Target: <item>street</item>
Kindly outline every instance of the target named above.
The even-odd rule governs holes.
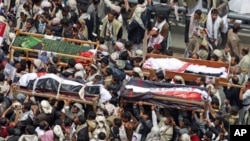
[[[171,44],[171,48],[174,54],[179,56],[183,54],[185,50],[185,46],[186,46],[184,42],[184,31],[185,27],[184,20],[183,18],[177,25],[174,21],[173,23],[173,19],[170,19],[171,23],[170,25],[171,27],[171,36],[172,40]],[[242,47],[249,46],[250,48],[250,30],[246,29],[242,29],[239,34],[241,41],[241,45]],[[126,39],[127,39],[127,34],[125,26],[123,26],[123,38]]]

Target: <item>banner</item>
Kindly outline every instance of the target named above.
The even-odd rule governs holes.
[[[21,47],[28,48],[33,48],[40,43],[41,43],[41,40],[38,39],[32,36],[28,36],[30,37],[25,38],[23,42],[21,43]]]
[[[2,22],[0,22],[0,46],[2,43],[4,38],[4,34],[6,29],[6,23]]]

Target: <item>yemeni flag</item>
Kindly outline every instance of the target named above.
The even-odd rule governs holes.
[[[6,23],[2,22],[0,22],[0,44],[1,46],[3,41],[6,28]],[[8,34],[7,36],[9,36]]]
[[[82,98],[80,93],[83,87],[84,89],[84,94],[90,96],[100,95],[101,87],[99,86],[86,86],[83,84],[76,81],[72,80],[65,79],[54,74],[50,73],[28,73],[23,75],[22,76],[19,80],[18,85],[23,89],[25,89],[29,91],[45,93],[47,92],[56,95],[59,91],[60,95],[62,95],[71,96],[75,98]]]
[[[199,87],[194,87],[185,85],[181,85],[166,83],[162,83],[151,81],[146,81],[138,79],[131,79],[124,87],[121,91],[121,97],[126,100],[133,101],[139,101],[139,100],[153,103],[167,107],[171,107],[176,108],[176,107],[188,109],[199,109],[204,107],[202,106],[204,101],[207,97],[208,96],[207,89]]]

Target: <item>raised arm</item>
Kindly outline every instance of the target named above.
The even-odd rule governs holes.
[[[155,110],[155,105],[153,105],[151,106],[152,114],[152,120],[153,126],[158,126],[157,121],[157,116]]]

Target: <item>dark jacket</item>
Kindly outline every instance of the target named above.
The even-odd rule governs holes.
[[[71,23],[76,23],[77,19],[78,21],[78,15],[74,12],[76,11],[71,10],[70,12],[71,16],[70,19]]]
[[[63,30],[61,26],[50,26],[52,27],[52,31],[54,31],[54,36],[58,36],[61,37],[62,35],[62,30]]]
[[[90,5],[90,1],[88,0],[76,0],[76,1],[78,5],[79,6],[83,6],[88,7]]]
[[[145,29],[144,29],[139,25],[137,21],[133,20],[130,24],[129,23],[127,27],[128,33],[128,40],[133,42],[134,44],[138,44],[142,43],[144,37]]]
[[[133,70],[133,66],[131,61],[130,60],[126,60],[125,69],[126,70]]]
[[[169,22],[169,16],[171,12],[171,6],[167,5],[157,4],[156,3],[153,7],[152,11],[156,13],[156,15],[163,14],[167,22]]]
[[[121,83],[124,79],[125,79],[126,75],[124,71],[125,70],[121,70],[117,68],[112,68],[113,74],[111,75],[115,76],[119,76],[119,79]]]
[[[240,90],[240,88],[233,88],[233,87],[229,89],[225,87],[224,86],[224,91],[225,95],[228,100],[229,102],[230,100],[230,105],[233,106],[237,106],[240,110],[243,106],[242,102],[239,98]]]
[[[88,130],[88,126],[81,128],[77,133],[77,141],[89,141],[90,140],[88,132],[90,132]]]
[[[85,23],[88,29],[88,39],[92,41],[93,40],[94,40],[92,33],[93,31],[93,23],[94,25],[93,20],[92,18],[88,19],[84,19],[85,21]]]
[[[17,141],[19,138],[19,136],[12,135],[14,136],[10,136],[6,141]]]

